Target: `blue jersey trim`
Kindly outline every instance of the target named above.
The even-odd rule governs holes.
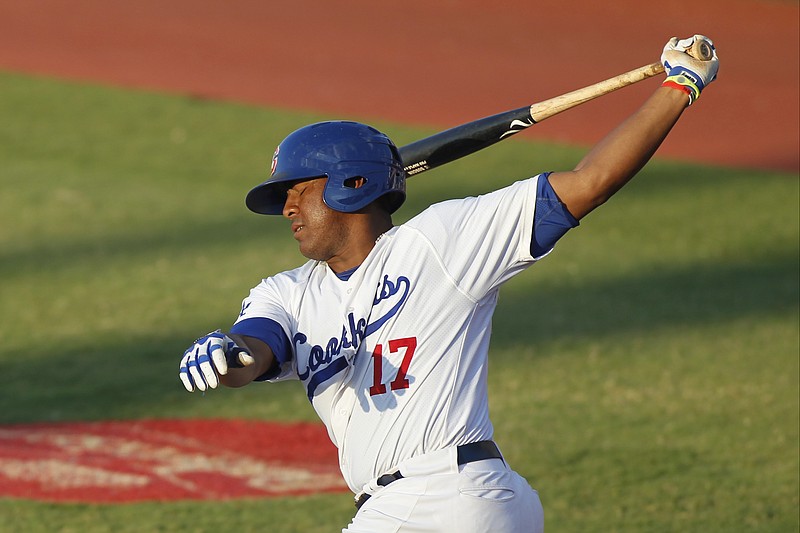
[[[291,345],[281,326],[274,320],[267,318],[260,317],[258,318],[248,318],[237,323],[231,328],[230,333],[232,334],[251,337],[261,340],[270,347],[276,360],[281,364],[291,361],[292,357]],[[275,366],[264,374],[258,377],[255,381],[264,381],[276,377],[279,372],[279,367]]]
[[[579,221],[571,214],[561,202],[549,182],[548,177],[550,173],[540,175],[537,185],[536,204],[531,247],[531,254],[534,258],[542,256],[553,248],[558,240],[570,229],[579,225]]]
[[[340,280],[345,281],[349,280],[349,279],[353,273],[357,270],[360,265],[357,266],[352,268],[338,273],[336,273],[336,275]]]

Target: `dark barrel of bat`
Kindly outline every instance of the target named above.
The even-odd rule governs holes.
[[[408,177],[445,164],[485,148],[534,124],[530,114],[530,105],[484,118],[449,129],[398,148]]]

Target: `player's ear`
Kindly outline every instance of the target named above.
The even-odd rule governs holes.
[[[362,187],[366,183],[366,179],[363,177],[357,176],[349,178],[344,181],[344,186],[350,188],[357,189]]]

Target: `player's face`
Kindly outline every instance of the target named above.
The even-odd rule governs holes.
[[[350,239],[350,231],[347,222],[346,214],[333,210],[324,203],[323,194],[326,178],[318,178],[295,183],[288,189],[286,202],[284,206],[283,215],[292,222],[291,229],[294,237],[299,243],[300,252],[307,258],[322,261],[329,261],[345,253]]]

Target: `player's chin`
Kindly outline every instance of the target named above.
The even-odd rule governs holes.
[[[299,240],[299,250],[302,255],[308,259],[319,261],[327,261],[330,257],[325,251],[320,249],[320,247],[314,245],[313,241],[309,239]]]

